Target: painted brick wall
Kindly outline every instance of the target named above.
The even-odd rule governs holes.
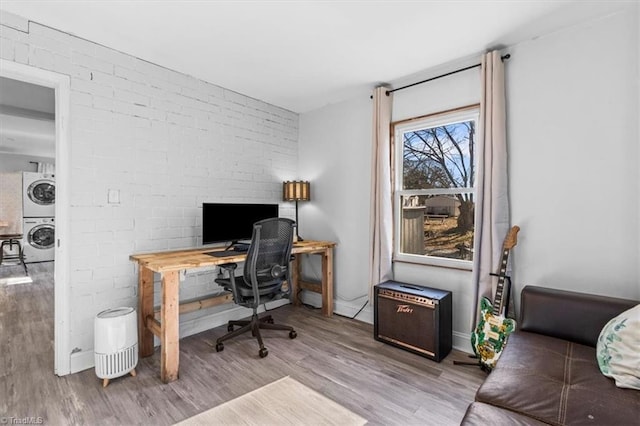
[[[4,59],[68,75],[71,79],[71,236],[70,247],[71,347],[89,352],[93,347],[93,318],[100,310],[117,306],[136,306],[137,271],[129,259],[130,253],[189,247],[201,244],[201,204],[205,201],[230,202],[280,202],[282,180],[297,178],[298,138],[298,115],[289,111],[99,45],[9,14],[4,14],[0,31],[0,56]],[[181,288],[181,298],[186,299],[213,292],[212,272],[188,274]],[[120,191],[120,204],[107,204],[108,189]],[[281,216],[291,216],[293,211],[291,206],[281,204]]]

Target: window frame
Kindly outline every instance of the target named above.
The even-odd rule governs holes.
[[[464,188],[443,188],[412,190],[402,190],[403,180],[403,165],[404,151],[403,134],[409,132],[422,129],[436,127],[464,121],[474,120],[476,124],[476,148],[478,142],[480,107],[479,103],[471,105],[405,120],[393,122],[391,126],[393,179],[392,191],[393,213],[393,262],[410,263],[466,270],[472,270],[473,261],[417,254],[401,253],[402,197],[416,195],[445,195],[465,193],[476,194],[476,187]],[[476,177],[473,185],[477,185],[478,180],[477,167],[478,156],[476,154]],[[474,217],[474,235],[477,226],[476,217]]]

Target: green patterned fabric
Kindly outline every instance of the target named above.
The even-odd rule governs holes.
[[[630,388],[640,390],[640,304],[616,316],[604,326],[599,336],[596,348],[596,354],[599,367],[602,373],[606,376],[614,379],[617,386],[621,388]]]

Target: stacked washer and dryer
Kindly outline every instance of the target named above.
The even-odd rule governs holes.
[[[51,174],[28,172],[23,172],[23,240],[22,244],[26,263],[53,261],[55,252],[55,176]]]

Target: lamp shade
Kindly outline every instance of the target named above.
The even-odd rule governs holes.
[[[284,181],[283,184],[283,201],[310,201],[310,183],[307,181]]]

